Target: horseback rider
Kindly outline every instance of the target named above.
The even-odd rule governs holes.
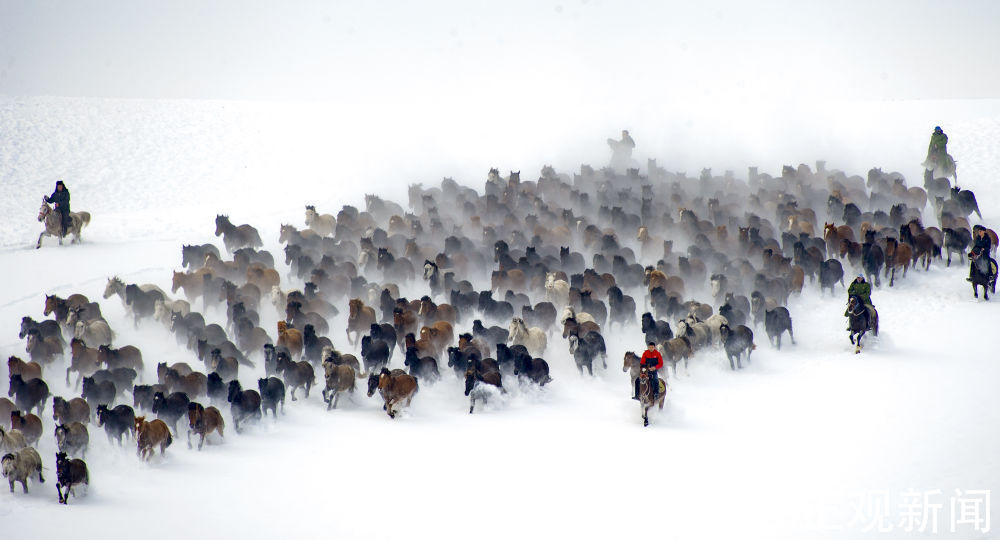
[[[947,160],[947,147],[948,138],[940,126],[936,126],[931,136],[928,150],[927,157],[924,163],[925,168],[934,168],[934,166],[943,166]]]
[[[44,197],[45,203],[50,203],[54,205],[54,209],[60,213],[61,236],[65,237],[71,225],[70,210],[70,193],[62,180],[57,180],[54,192],[49,197]]]
[[[658,370],[663,367],[663,358],[660,352],[656,348],[655,343],[651,341],[647,343],[647,350],[643,352],[640,362],[640,368],[646,370],[649,383],[652,384],[652,397],[654,400],[658,397],[659,389]],[[641,378],[637,377],[634,386],[634,394],[633,399],[638,400],[640,399],[639,395],[640,379]]]
[[[974,227],[974,244],[969,254],[970,258],[976,258],[984,255],[991,264],[988,268],[995,267],[997,263],[990,255],[992,248],[992,242],[991,238],[979,224]],[[974,261],[970,266],[969,276],[966,281],[973,281]]]
[[[625,167],[630,166],[632,151],[636,144],[627,130],[623,130],[621,136],[621,140],[617,141],[609,138],[607,141],[612,150],[611,166],[615,167]]]
[[[871,285],[865,279],[864,275],[859,273],[853,282],[852,280],[847,292],[849,300],[851,296],[857,296],[866,308],[869,316],[869,323],[873,328],[877,326],[877,312],[871,301]],[[849,317],[849,311],[845,310],[845,317]],[[849,326],[846,330],[850,330]]]

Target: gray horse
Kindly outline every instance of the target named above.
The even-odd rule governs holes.
[[[45,223],[45,230],[40,234],[36,245],[36,249],[40,248],[42,243],[42,239],[45,235],[58,237],[60,246],[63,240],[60,217],[59,213],[54,211],[43,199],[37,220]],[[83,227],[89,224],[91,217],[89,212],[69,212],[71,223],[66,233],[74,236],[70,243],[77,243],[81,242],[81,232]]]

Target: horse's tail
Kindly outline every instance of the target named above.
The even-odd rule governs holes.
[[[85,227],[89,224],[91,220],[91,216],[89,212],[78,212],[77,214],[80,220],[81,224],[81,229]]]

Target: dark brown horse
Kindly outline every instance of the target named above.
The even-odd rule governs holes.
[[[89,485],[89,475],[86,464],[82,459],[69,459],[65,452],[58,452],[56,456],[57,481],[56,486],[60,504],[68,504],[68,499],[71,492],[75,497],[76,495],[72,488],[80,484]],[[62,488],[66,490],[64,494]]]
[[[83,377],[91,377],[101,366],[98,349],[88,347],[84,341],[77,338],[73,338],[70,343],[71,351],[71,361],[69,366],[66,371],[66,383],[68,386],[70,378],[70,371],[77,371],[77,378],[73,388],[78,388]]]
[[[143,363],[141,351],[136,346],[127,345],[116,349],[106,345],[102,345],[98,347],[98,357],[100,362],[104,364],[105,368],[110,370],[123,367],[130,368],[142,373],[143,367]]]
[[[371,325],[376,322],[376,315],[373,308],[364,304],[360,299],[354,298],[349,301],[349,312],[348,323],[346,331],[348,340],[352,346],[356,346],[362,334],[370,329]],[[351,336],[353,331],[354,337]]]
[[[200,452],[204,444],[206,438],[211,432],[216,431],[220,437],[224,437],[224,420],[219,410],[215,406],[210,406],[206,408],[199,403],[195,402],[191,402],[188,406],[189,429],[187,437],[188,447],[192,448],[191,439],[192,432],[200,436],[198,448]]]
[[[900,244],[897,239],[890,237],[885,238],[886,245],[885,254],[886,268],[885,273],[886,277],[890,277],[890,287],[894,286],[894,280],[896,269],[902,267],[904,278],[913,258],[913,253],[911,247],[906,244]]]

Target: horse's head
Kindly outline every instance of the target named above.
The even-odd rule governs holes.
[[[123,288],[124,284],[116,275],[115,277],[109,278],[107,282],[106,287],[103,294],[103,298],[107,299],[108,298],[115,294]]]
[[[227,401],[231,403],[235,401],[242,392],[242,388],[238,380],[235,379],[229,382],[228,389]]]
[[[40,222],[44,221],[48,215],[52,212],[52,208],[47,204],[43,198],[42,202],[37,219]]]
[[[222,215],[218,215],[215,219],[216,228],[215,232],[215,236],[222,236],[223,232],[227,226],[231,225],[229,221],[228,216]]]

